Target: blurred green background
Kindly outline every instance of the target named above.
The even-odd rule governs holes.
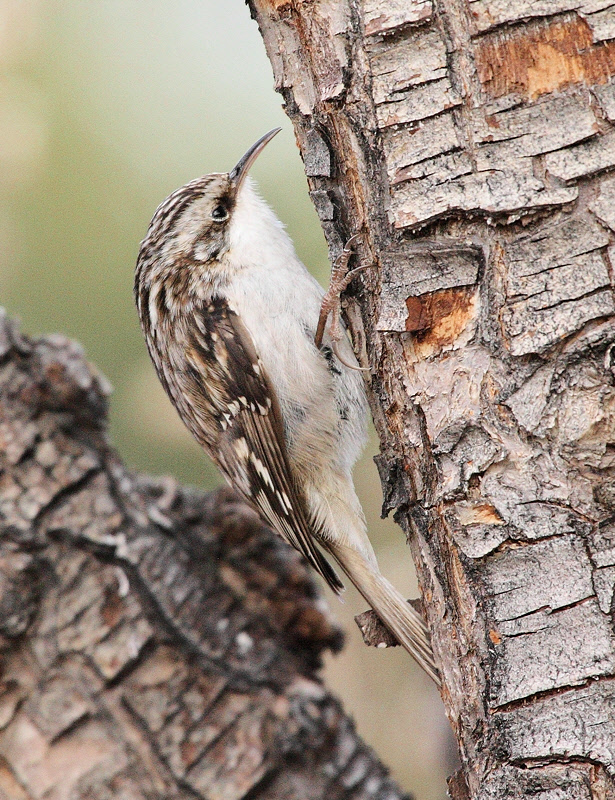
[[[178,186],[203,173],[228,170],[259,135],[279,124],[284,130],[258,160],[251,174],[287,226],[301,257],[324,285],[329,271],[325,242],[312,207],[291,126],[283,112],[258,30],[242,0],[95,0],[0,0],[0,300],[29,333],[61,332],[78,339],[115,388],[111,404],[111,432],[114,443],[129,466],[152,473],[168,473],[207,490],[219,481],[213,467],[182,427],[157,382],[146,353],[132,299],[132,278],[139,242],[158,203]],[[325,678],[343,699],[366,740],[373,745],[400,783],[422,800],[442,800],[454,757],[448,725],[437,692],[404,652],[367,650],[351,618],[366,604],[349,589],[342,605],[329,595],[332,607],[347,629],[348,645],[339,657],[328,659]],[[372,457],[377,448],[373,435],[370,449],[356,471],[356,480],[383,572],[409,597],[416,593],[415,578],[401,532],[392,523],[379,520],[381,493]]]

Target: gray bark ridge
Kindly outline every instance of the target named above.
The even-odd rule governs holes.
[[[305,160],[310,189],[333,255],[350,235],[361,232],[360,262],[374,265],[352,284],[345,313],[362,363],[371,365],[371,405],[383,449],[378,461],[385,492],[385,512],[393,512],[409,538],[444,682],[443,699],[459,743],[464,770],[451,781],[450,790],[458,798],[615,798],[615,718],[613,711],[615,583],[615,313],[613,258],[615,254],[615,7],[610,0],[361,0],[298,2],[249,0]]]
[[[113,800],[195,799],[242,800],[352,798],[358,800],[409,800],[388,777],[387,770],[359,737],[337,700],[322,685],[317,675],[323,649],[338,650],[343,642],[302,560],[225,488],[208,495],[178,486],[172,479],[155,480],[129,473],[107,442],[107,384],[75,344],[59,336],[31,341],[0,313],[0,529],[0,797],[15,800]]]

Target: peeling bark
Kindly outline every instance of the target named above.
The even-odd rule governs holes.
[[[316,676],[323,650],[341,647],[341,633],[331,620],[302,559],[226,489],[207,495],[164,481],[129,474],[106,441],[106,382],[85,360],[79,347],[61,337],[29,341],[0,313],[0,725],[0,798],[11,800],[147,800],[176,798],[218,800],[317,800],[321,799],[406,800],[371,750],[358,737],[350,720]]]
[[[443,699],[459,743],[463,770],[449,782],[454,798],[615,798],[615,720],[611,695],[615,669],[614,606],[615,568],[615,302],[613,294],[615,243],[615,127],[615,7],[610,0],[310,0],[249,0],[303,155],[310,189],[334,258],[349,235],[361,232],[359,260],[374,267],[353,281],[345,313],[362,363],[371,367],[370,398],[382,448],[378,463],[385,494],[384,512],[393,512],[408,537],[444,682]]]

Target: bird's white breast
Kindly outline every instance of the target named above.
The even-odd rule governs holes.
[[[242,190],[233,218],[227,259],[234,265],[225,294],[231,306],[241,318],[251,337],[280,402],[292,461],[305,461],[316,470],[321,460],[337,461],[345,472],[349,470],[360,451],[363,441],[365,403],[361,376],[340,365],[339,378],[332,375],[325,359],[314,345],[314,335],[318,319],[323,290],[297,257],[292,242],[278,219],[248,184]],[[348,395],[349,418],[341,425],[339,415],[339,393]]]

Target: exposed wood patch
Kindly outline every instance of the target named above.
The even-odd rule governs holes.
[[[467,312],[471,299],[468,291],[465,287],[457,289],[447,289],[435,292],[418,297],[408,297],[406,303],[408,314],[406,321],[406,330],[410,332],[420,332],[432,329],[442,321],[456,314]]]
[[[460,287],[438,291],[418,297],[407,297],[406,304],[408,314],[406,320],[406,331],[417,333],[417,341],[431,350],[439,350],[454,343],[475,317],[477,297],[477,290],[473,287]]]
[[[474,49],[477,78],[484,88],[484,103],[465,100],[454,64],[450,62],[444,34],[432,26],[404,27],[391,43],[385,38],[372,38],[366,50],[373,73],[373,94],[377,126],[380,130],[391,199],[390,218],[395,228],[416,228],[432,220],[466,212],[499,217],[498,222],[511,223],[532,210],[571,203],[578,198],[578,189],[550,180],[535,156],[544,156],[548,174],[567,181],[606,169],[615,163],[612,135],[607,132],[600,136],[602,120],[615,118],[615,91],[610,79],[615,73],[615,41],[598,43],[589,16],[603,9],[595,0],[573,14],[570,7],[554,8],[558,21],[539,21],[497,30],[466,46]],[[589,104],[587,91],[578,88],[564,94],[561,88],[592,86],[595,102]],[[458,124],[459,107],[465,104],[465,129]],[[507,11],[493,2],[485,12]]]
[[[479,78],[484,89],[491,97],[495,98],[514,93],[533,99],[543,94],[560,90],[565,87],[581,83],[589,85],[606,84],[615,73],[615,41],[596,44],[593,40],[592,29],[585,20],[576,16],[564,21],[526,25],[496,33],[479,42],[476,47],[476,61]]]
[[[503,525],[504,521],[494,506],[488,502],[459,503],[454,506],[455,513],[459,522],[462,526],[477,525]]]

